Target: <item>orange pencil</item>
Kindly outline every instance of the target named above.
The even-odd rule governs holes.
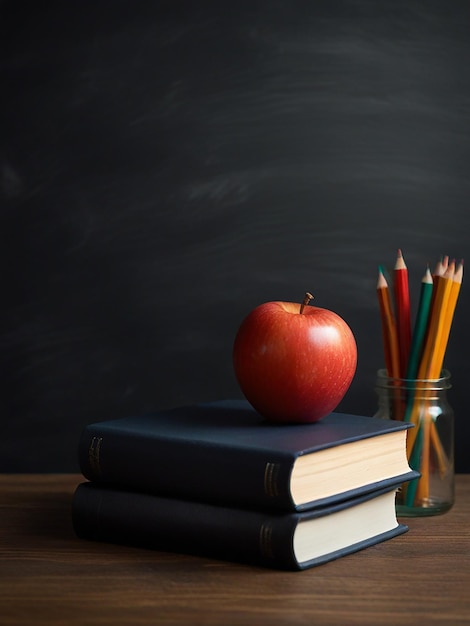
[[[445,354],[447,347],[451,328],[463,278],[463,259],[457,266],[453,275],[449,296],[446,308],[443,312],[442,329],[441,335],[439,339],[439,345],[436,349],[436,352],[433,361],[432,372],[431,374],[433,378],[439,377],[443,367]]]
[[[421,472],[421,476],[418,482],[415,496],[418,502],[426,501],[429,497],[429,482],[430,460],[430,434],[431,424],[429,419],[424,419],[421,424],[421,428],[423,428],[423,440],[421,456],[421,462],[419,470]]]
[[[444,275],[448,268],[449,262],[449,257],[450,256],[446,255],[442,257],[437,262],[432,276],[434,284],[434,288],[432,292],[430,307],[430,313],[433,309],[434,303],[436,295],[437,288],[437,284],[436,277]]]
[[[379,304],[381,319],[383,345],[386,369],[389,377],[394,378],[400,378],[400,369],[397,334],[396,326],[392,308],[391,299],[388,284],[382,270],[380,268],[377,284],[377,295]]]
[[[397,331],[400,366],[400,377],[404,378],[407,370],[411,341],[411,325],[410,302],[408,278],[408,271],[401,251],[399,248],[394,271],[394,284],[395,308]]]

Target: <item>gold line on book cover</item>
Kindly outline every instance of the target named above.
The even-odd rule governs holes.
[[[266,494],[271,497],[276,497],[279,495],[278,484],[278,477],[280,469],[280,464],[268,462],[265,467],[264,480],[264,489]]]
[[[94,436],[91,440],[88,451],[88,457],[91,469],[93,473],[97,476],[101,476],[100,459],[100,451],[103,438]]]
[[[274,558],[272,546],[272,528],[270,524],[264,523],[260,526],[259,537],[259,542],[260,552],[263,557]]]

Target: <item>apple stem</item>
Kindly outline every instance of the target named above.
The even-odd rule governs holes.
[[[300,307],[300,314],[302,314],[304,309],[309,303],[313,298],[313,296],[311,293],[307,292],[306,293],[304,299]]]

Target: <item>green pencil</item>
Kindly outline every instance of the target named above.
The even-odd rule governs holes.
[[[413,331],[409,358],[406,373],[406,379],[415,379],[418,373],[419,363],[425,336],[429,314],[431,302],[433,286],[433,282],[432,275],[428,266],[421,282],[421,290],[416,319]]]
[[[419,471],[421,458],[422,440],[423,438],[422,427],[419,423],[415,426],[418,430],[412,452],[409,461],[412,468]],[[409,507],[413,506],[418,484],[419,478],[409,481],[406,488],[405,505]]]
[[[406,372],[406,379],[410,380],[414,380],[417,376],[420,360],[425,338],[431,304],[433,285],[432,275],[428,266],[421,282],[421,288],[417,314],[415,324],[413,330],[409,359]],[[404,421],[409,421],[412,413],[414,398],[412,393],[408,398],[404,417]]]

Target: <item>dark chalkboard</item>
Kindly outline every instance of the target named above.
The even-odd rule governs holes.
[[[339,409],[368,414],[376,412],[375,371],[384,363],[375,288],[378,263],[392,267],[400,246],[408,265],[414,307],[426,262],[434,264],[441,253],[464,259],[468,251],[470,179],[470,50],[468,2],[427,0],[220,1],[103,2],[95,1],[34,3],[19,0],[0,2],[1,97],[0,174],[2,301],[0,330],[2,433],[0,452],[0,471],[76,471],[76,445],[81,428],[88,422],[192,402],[240,396],[231,365],[232,342],[241,319],[253,306],[271,299],[299,300],[306,290],[314,292],[316,305],[333,309],[348,321],[356,336],[360,358],[356,378]],[[467,449],[470,432],[466,411],[469,295],[463,286],[446,360],[455,384],[449,396],[456,413],[456,463],[458,471],[470,471]]]

